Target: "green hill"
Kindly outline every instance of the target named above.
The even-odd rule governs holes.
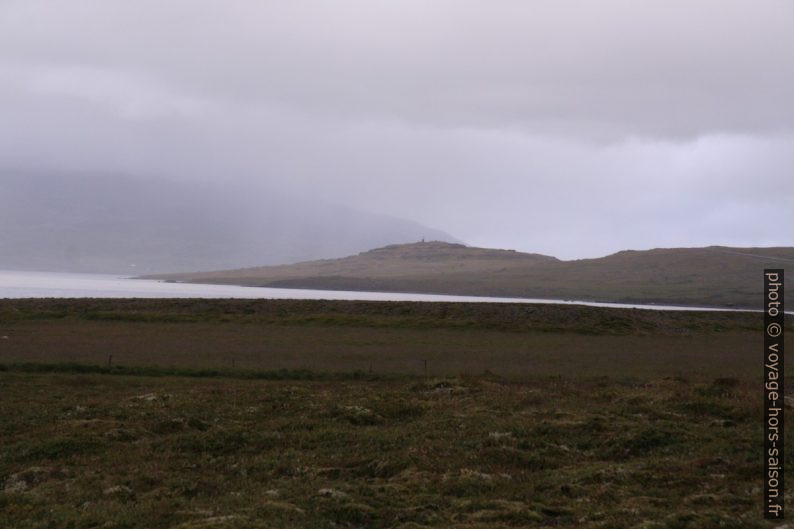
[[[548,256],[503,250],[468,247],[463,245],[435,241],[382,247],[345,258],[303,262],[297,264],[200,273],[161,275],[158,279],[192,282],[292,288],[405,292],[560,299],[752,308],[760,308],[764,268],[784,268],[794,263],[794,248],[739,248],[723,247],[656,249],[644,251],[624,251],[601,258],[564,261]]]

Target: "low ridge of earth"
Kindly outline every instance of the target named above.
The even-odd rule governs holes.
[[[303,262],[291,265],[258,267],[234,270],[150,276],[157,279],[188,282],[286,288],[402,292],[579,300],[634,303],[649,303],[760,309],[762,305],[763,269],[782,268],[794,264],[794,248],[739,248],[723,247],[656,249],[643,251],[623,251],[601,258],[564,261],[549,256],[505,250],[468,247],[461,244],[432,241],[388,246],[345,258]],[[786,286],[791,286],[791,279],[787,279]]]

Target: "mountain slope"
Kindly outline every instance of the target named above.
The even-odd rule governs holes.
[[[62,175],[0,171],[0,268],[13,269],[120,273],[152,273],[229,268],[262,264],[276,264],[347,255],[380,245],[401,241],[414,241],[426,237],[455,241],[447,234],[410,221],[365,212],[270,190],[230,188],[219,185],[187,185],[161,180],[151,181],[114,175],[110,179],[99,175]]]
[[[439,242],[428,242],[389,246],[341,259],[306,262],[288,266],[264,267],[201,273],[157,276],[162,279],[207,283],[219,283],[275,287],[414,292],[626,302],[761,308],[762,269],[794,266],[794,248],[735,248],[723,247],[658,249],[643,251],[624,251],[601,258],[563,261],[551,257],[504,250],[493,250]]]

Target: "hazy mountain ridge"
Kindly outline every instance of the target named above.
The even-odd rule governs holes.
[[[270,190],[225,187],[221,185],[185,184],[160,180],[156,182],[114,175],[112,179],[97,175],[66,175],[56,178],[51,174],[4,171],[0,173],[0,268],[13,269],[117,273],[162,273],[239,267],[260,264],[278,264],[330,257],[338,257],[395,241],[412,241],[427,237],[455,241],[449,234],[410,221],[361,211]]]
[[[783,268],[794,263],[794,247],[742,248],[722,247],[657,249],[641,251],[626,250],[600,258],[562,261],[553,257],[512,251],[470,247],[436,241],[388,246],[340,259],[306,262],[288,266],[263,267],[189,274],[159,275],[161,279],[196,282],[276,287],[433,293],[588,300],[602,301],[760,308],[763,268]]]

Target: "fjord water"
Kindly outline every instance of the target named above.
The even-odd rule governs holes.
[[[252,299],[316,299],[339,300],[456,302],[490,302],[568,304],[621,308],[641,308],[657,310],[689,310],[732,311],[736,309],[610,303],[562,300],[424,294],[296,289],[179,283],[139,279],[114,275],[18,271],[0,271],[0,299],[41,298],[229,298]]]

